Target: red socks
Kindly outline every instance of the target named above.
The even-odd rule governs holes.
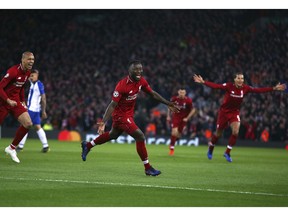
[[[231,135],[228,142],[228,145],[226,149],[225,153],[230,154],[230,152],[232,149],[232,148],[236,143],[237,137],[239,136],[235,135]]]
[[[92,141],[87,143],[88,150],[89,149],[90,149],[96,145],[99,145],[104,143],[110,141],[110,137],[109,132],[106,132],[102,134]]]
[[[169,149],[170,147],[170,150],[173,150],[177,139],[178,138],[174,136],[170,136],[172,137],[170,138],[171,140],[170,145]]]
[[[138,154],[142,161],[144,165],[145,169],[149,169],[151,166],[148,160],[148,155],[145,144],[145,141],[136,141],[136,149]],[[110,137],[109,132],[105,132],[105,133],[99,136],[95,139],[92,141],[87,143],[87,147],[89,150],[96,145],[99,145],[107,142],[111,140]]]
[[[145,141],[136,141],[136,149],[139,156],[144,164],[145,169],[149,169],[151,166],[148,160],[148,155],[145,144]]]
[[[219,138],[216,136],[215,137],[215,133],[214,135],[213,133],[211,141],[214,146],[217,142]]]
[[[26,134],[26,133],[30,130],[26,128],[21,125],[17,130],[13,141],[12,140],[12,144],[9,146],[13,149],[15,149],[18,145],[22,139]]]

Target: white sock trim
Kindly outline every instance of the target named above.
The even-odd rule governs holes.
[[[149,162],[148,158],[147,160],[143,161],[143,164],[148,164]]]
[[[96,145],[93,139],[91,142],[92,147],[93,146],[95,146]]]
[[[232,148],[232,146],[227,145],[227,148],[231,150]]]

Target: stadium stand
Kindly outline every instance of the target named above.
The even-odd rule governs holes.
[[[167,99],[177,92],[178,87],[186,84],[188,93],[199,113],[189,123],[185,132],[186,136],[198,136],[205,139],[210,130],[214,132],[217,110],[224,95],[222,91],[212,91],[194,83],[192,77],[194,73],[201,74],[204,79],[220,83],[231,81],[233,72],[240,69],[244,72],[247,84],[254,86],[273,86],[277,81],[288,82],[288,76],[288,16],[285,10],[247,10],[243,9],[223,10],[148,10],[1,10],[0,41],[0,71],[2,77],[8,68],[18,60],[19,54],[26,50],[34,51],[36,59],[35,67],[42,71],[40,78],[45,85],[47,98],[47,114],[54,129],[63,129],[85,131],[94,130],[96,121],[104,112],[115,86],[115,81],[126,75],[128,59],[137,58],[143,59],[145,75],[153,88]],[[279,141],[288,141],[288,105],[287,94],[276,92],[263,94],[251,94],[245,98],[241,112],[242,122],[239,139],[261,140],[261,133],[268,130],[270,140]],[[154,102],[149,101],[142,92],[138,98],[136,114],[146,112],[149,119],[138,117],[141,126],[149,122],[156,124],[156,133],[169,134],[169,127],[166,121],[166,110]],[[3,126],[10,127],[17,125],[13,118],[7,118]],[[160,115],[154,116],[155,108],[160,110]],[[228,137],[229,130],[224,136]]]

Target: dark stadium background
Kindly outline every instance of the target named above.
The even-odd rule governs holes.
[[[103,114],[111,99],[111,95],[118,80],[127,75],[127,62],[133,58],[142,59],[144,63],[144,75],[154,89],[167,99],[176,94],[179,87],[184,85],[199,114],[191,119],[185,132],[186,137],[196,136],[206,143],[205,132],[215,130],[216,115],[224,93],[220,90],[212,90],[194,83],[192,77],[194,73],[201,74],[204,79],[218,83],[231,81],[233,72],[240,70],[244,72],[247,84],[257,87],[274,85],[279,81],[288,82],[288,15],[287,10],[242,9],[220,10],[213,9],[181,10],[164,9],[160,10],[143,9],[133,10],[115,9],[103,10],[55,10],[35,10],[7,9],[0,11],[0,70],[2,78],[9,67],[20,62],[21,54],[27,50],[32,51],[36,58],[35,68],[39,69],[41,79],[45,86],[47,97],[47,113],[49,117],[44,123],[51,123],[55,130],[76,130],[80,132],[95,131],[95,123]],[[251,94],[245,98],[241,111],[242,122],[239,136],[240,140],[261,141],[261,134],[266,128],[270,135],[269,141],[288,143],[288,102],[286,93],[273,92],[262,94]],[[134,116],[137,123],[144,132],[149,123],[156,124],[156,134],[169,136],[170,130],[166,120],[166,108],[140,94]],[[1,128],[16,127],[18,124],[12,117],[8,117]],[[229,136],[230,131],[226,130],[224,138]],[[253,132],[248,134],[249,127]]]

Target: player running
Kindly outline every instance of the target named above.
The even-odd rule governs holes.
[[[178,95],[173,96],[170,101],[175,103],[179,106],[180,110],[178,113],[172,113],[172,116],[171,114],[169,109],[168,108],[167,115],[167,121],[170,122],[171,120],[171,128],[172,128],[170,141],[169,150],[170,148],[169,155],[173,156],[174,154],[175,144],[178,139],[182,136],[182,132],[185,127],[186,127],[187,123],[192,116],[196,114],[196,109],[194,108],[192,103],[192,99],[187,96],[186,97],[186,92],[185,88],[180,88],[178,91]]]
[[[29,130],[32,125],[31,119],[27,111],[24,95],[24,85],[28,79],[30,75],[34,62],[34,56],[32,52],[25,51],[22,55],[21,63],[13,66],[9,68],[6,74],[0,82],[0,125],[9,113],[10,113],[20,122],[21,126],[17,130],[14,138],[11,144],[7,147],[5,149],[6,154],[9,154],[14,162],[20,163],[20,161],[15,150],[19,143],[25,135]]]
[[[41,119],[45,119],[47,118],[46,107],[46,96],[43,83],[39,80],[39,71],[35,69],[31,71],[31,74],[29,79],[30,81],[30,88],[27,103],[28,108],[28,112],[32,120],[33,125],[35,126],[36,132],[42,144],[42,153],[46,153],[50,150],[45,132],[41,126]],[[19,151],[23,150],[26,141],[28,136],[28,132],[20,142],[16,150]]]
[[[228,82],[229,83],[217,84],[212,82],[206,81],[199,75],[194,74],[194,81],[198,83],[203,84],[209,87],[216,89],[221,89],[226,91],[223,102],[219,109],[218,114],[216,132],[212,135],[212,139],[208,144],[208,150],[207,155],[208,159],[212,159],[214,147],[222,133],[225,128],[230,125],[232,133],[228,141],[228,144],[223,156],[225,157],[228,162],[232,162],[232,159],[230,153],[233,147],[236,143],[237,138],[239,133],[240,123],[240,109],[244,96],[249,93],[262,93],[274,91],[284,91],[286,87],[285,84],[280,84],[280,83],[273,87],[255,88],[248,85],[244,84],[244,76],[242,72],[238,72],[234,74],[234,83]]]
[[[156,92],[152,90],[145,78],[142,76],[143,70],[142,62],[135,60],[131,62],[130,61],[128,70],[129,74],[128,76],[118,82],[112,96],[112,100],[108,106],[105,112],[102,120],[99,124],[98,133],[101,134],[97,138],[90,142],[83,141],[81,144],[82,148],[82,160],[85,161],[88,153],[94,146],[103,144],[113,139],[117,139],[124,131],[135,139],[137,152],[144,165],[146,175],[156,176],[162,173],[160,171],[155,169],[149,164],[148,155],[145,144],[145,137],[143,133],[134,122],[134,109],[139,92],[142,90],[153,98],[164,104],[166,104],[172,112],[177,112],[179,109],[176,104],[165,99]],[[109,132],[105,132],[105,125],[111,115],[113,121],[112,128]]]

